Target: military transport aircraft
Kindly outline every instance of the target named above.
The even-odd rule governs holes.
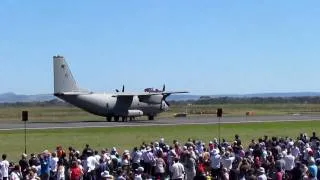
[[[161,112],[168,111],[169,105],[166,99],[169,95],[179,93],[188,93],[187,91],[171,92],[165,91],[165,87],[164,85],[162,91],[147,91],[140,93],[128,93],[124,92],[124,85],[121,92],[117,89],[115,93],[95,93],[85,90],[79,88],[72,74],[64,57],[58,55],[53,57],[54,79],[54,95],[59,98],[73,105],[91,113],[97,115],[106,117],[106,121],[111,121],[113,116],[115,121],[119,121],[120,116],[124,122],[129,118],[132,120],[136,117],[143,116],[148,116],[148,120],[154,120],[154,116]]]

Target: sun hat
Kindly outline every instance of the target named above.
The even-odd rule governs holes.
[[[109,173],[109,171],[105,171],[101,173],[101,177],[106,178],[111,178],[112,177]]]
[[[260,167],[256,170],[261,173],[265,173],[265,169],[262,167]]]

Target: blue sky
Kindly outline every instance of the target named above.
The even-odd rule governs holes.
[[[52,56],[58,54],[65,56],[80,87],[96,91],[113,91],[125,84],[127,91],[141,91],[147,87],[161,88],[165,82],[167,90],[188,90],[193,94],[236,94],[266,92],[320,91],[320,60],[320,21],[320,1],[277,0],[227,1],[190,1],[186,0],[110,1],[70,1],[60,0],[50,1],[36,0],[32,1],[2,0],[0,4],[0,92],[15,92],[21,94],[52,93],[53,87]]]

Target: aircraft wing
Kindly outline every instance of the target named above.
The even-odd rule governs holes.
[[[155,95],[164,95],[162,96],[166,97],[172,94],[189,93],[188,91],[168,91],[166,92],[156,92],[148,93],[150,92],[142,93],[118,93],[111,96],[114,97],[118,97],[122,98],[127,97],[129,98],[135,96],[143,97]]]
[[[187,91],[168,91],[166,92],[162,92],[161,94],[165,97],[167,97],[171,95],[172,94],[177,94],[186,93],[190,93]]]
[[[162,93],[120,93],[112,95],[112,97],[126,97],[141,96],[145,96],[158,95]]]
[[[161,95],[168,96],[172,94],[188,93],[190,92],[187,91],[168,91],[164,92],[156,92],[148,93],[150,92],[142,93],[118,93],[111,96],[114,97],[124,97],[139,96],[146,96],[157,95]]]

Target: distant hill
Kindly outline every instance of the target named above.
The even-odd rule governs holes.
[[[38,102],[49,101],[56,98],[54,96],[50,94],[46,94],[30,95],[22,95],[16,94],[12,92],[10,92],[8,93],[0,94],[0,103],[8,103],[25,102]]]
[[[320,92],[286,92],[284,93],[260,93],[252,94],[242,95],[245,97],[298,97],[315,96],[320,96]]]
[[[185,94],[173,95],[169,96],[167,100],[170,101],[178,101],[193,100],[197,100],[201,97],[207,98],[205,97],[210,97],[214,98],[215,97],[240,97],[238,98],[245,97],[297,97],[316,96],[320,96],[320,92],[289,92],[287,93],[262,93],[237,95],[233,94],[217,95],[197,95]],[[46,94],[30,95],[26,95],[16,94],[12,92],[10,92],[6,93],[0,94],[0,103],[6,103],[27,102],[38,102],[49,101],[57,98],[52,95],[53,94]]]

